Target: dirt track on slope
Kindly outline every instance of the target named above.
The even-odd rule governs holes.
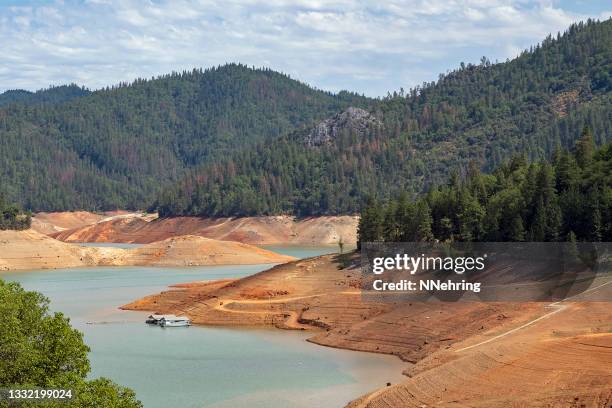
[[[349,407],[428,407],[432,406],[485,407],[528,406],[564,407],[568,406],[609,407],[612,387],[612,309],[609,303],[566,303],[560,312],[549,315],[553,310],[544,303],[419,303],[385,302],[359,294],[361,276],[358,269],[340,269],[335,255],[328,255],[284,264],[243,279],[221,282],[197,282],[144,298],[122,307],[126,309],[186,314],[197,324],[240,326],[270,326],[287,329],[313,330],[313,336],[309,341],[326,346],[396,355],[411,365],[404,372],[409,377],[403,382],[377,391],[352,402]]]
[[[560,302],[547,307],[543,313],[525,323],[506,330],[496,330],[474,336],[430,355],[416,364],[408,373],[412,377],[404,382],[365,396],[349,404],[349,408],[418,407],[442,406],[457,407],[588,407],[609,408],[612,404],[612,306],[610,302]],[[608,281],[593,286],[607,292],[612,300],[612,282]]]

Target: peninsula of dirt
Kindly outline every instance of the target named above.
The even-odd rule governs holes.
[[[0,270],[20,270],[64,268],[94,266],[188,266],[234,264],[271,264],[287,262],[295,258],[238,242],[220,241],[197,236],[179,236],[131,249],[104,247],[88,247],[61,242],[30,229],[25,231],[0,231]]]
[[[362,278],[354,256],[323,255],[319,257],[291,262],[242,279],[183,284],[125,305],[124,309],[188,315],[196,324],[239,326],[263,326],[314,331],[309,341],[326,346],[396,355],[406,362],[406,380],[353,401],[349,407],[414,407],[440,405],[506,407],[517,401],[532,406],[580,406],[607,407],[612,398],[612,351],[612,317],[608,303],[566,302],[556,306],[543,303],[480,303],[470,302],[450,303],[386,301],[379,296],[372,297],[360,291]],[[598,290],[612,290],[612,281],[600,283]]]

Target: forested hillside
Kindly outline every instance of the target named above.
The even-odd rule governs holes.
[[[406,193],[400,195],[398,199],[383,203],[372,199],[362,212],[359,227],[359,241],[364,242],[384,241],[389,242],[442,241],[573,241],[578,240],[594,242],[612,240],[612,144],[608,144],[596,151],[590,129],[585,128],[572,151],[557,149],[550,161],[528,163],[525,156],[518,155],[501,165],[490,174],[483,174],[475,167],[470,167],[465,180],[455,175],[449,179],[447,184],[431,190],[416,201],[409,200]]]
[[[242,65],[231,64],[216,68],[172,74],[149,80],[143,79],[90,93],[74,86],[52,88],[35,93],[12,91],[0,95],[0,188],[10,200],[18,202],[30,210],[46,210],[144,208],[152,202],[160,189],[183,176],[186,170],[226,155],[231,151],[260,141],[273,139],[324,118],[351,105],[368,106],[369,100],[346,91],[336,95],[314,89],[287,76],[267,69],[252,69]]]
[[[370,109],[372,117],[356,116],[355,120],[368,121],[340,128],[340,116],[331,124],[327,121],[312,129],[302,130],[234,152],[194,171],[174,188],[166,189],[156,204],[163,216],[189,214],[212,216],[293,213],[298,215],[356,213],[370,194],[384,200],[403,191],[413,194],[443,183],[452,171],[465,174],[470,162],[484,171],[491,171],[515,153],[525,153],[529,160],[549,157],[559,147],[572,147],[585,125],[591,129],[596,145],[612,141],[612,82],[612,19],[602,22],[591,21],[573,25],[562,35],[550,36],[512,61],[492,64],[484,57],[479,65],[462,64],[457,70],[440,76],[439,80],[406,92],[401,91],[379,101]],[[317,131],[327,126],[328,131]]]

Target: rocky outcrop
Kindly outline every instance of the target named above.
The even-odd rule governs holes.
[[[353,107],[349,107],[344,111],[331,118],[325,120],[320,123],[306,136],[305,141],[306,145],[310,147],[318,146],[329,143],[337,138],[340,132],[346,131],[355,133],[362,136],[367,130],[381,125],[380,121],[373,115],[369,112],[363,109]]]

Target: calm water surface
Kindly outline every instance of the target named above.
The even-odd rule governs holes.
[[[293,245],[282,246],[280,245],[262,245],[261,247],[275,252],[300,258],[305,258],[312,257],[324,254],[338,253],[338,246],[331,246],[313,247]]]
[[[264,270],[271,265],[179,268],[111,267],[38,271],[0,274],[0,278],[18,281],[27,289],[40,291],[50,298],[52,309],[63,312],[70,317],[72,325],[84,333],[86,342],[91,348],[92,377],[104,376],[134,389],[146,407],[326,407],[341,407],[353,398],[390,382],[402,380],[401,372],[404,367],[398,358],[321,347],[304,341],[308,334],[290,331],[196,327],[167,329],[143,324],[147,313],[122,311],[116,307],[143,296],[164,290],[170,284],[197,280],[242,277]],[[277,251],[300,257],[334,252],[336,248],[275,247]]]

